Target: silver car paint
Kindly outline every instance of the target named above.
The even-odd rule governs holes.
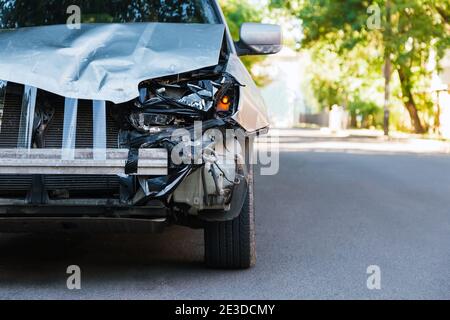
[[[133,100],[139,96],[138,86],[142,81],[191,71],[217,65],[224,36],[224,25],[202,24],[134,23],[129,24],[83,24],[80,29],[70,29],[63,25],[34,27],[0,32],[0,79],[36,87],[69,98],[112,101],[117,104]]]
[[[106,101],[121,103],[133,100],[139,96],[138,86],[143,81],[183,73],[217,65],[226,28],[228,43],[232,43],[225,25],[197,24],[131,23],[129,24],[86,24],[79,30],[68,29],[65,25],[26,28],[0,32],[0,79],[36,87],[69,98]],[[226,70],[242,84],[238,111],[232,118],[247,131],[254,132],[269,126],[266,106],[252,78],[232,47]]]
[[[237,55],[231,54],[228,65],[227,71],[237,79],[245,87],[241,87],[240,94],[240,98],[238,110],[232,118],[243,127],[247,132],[253,132],[269,127],[269,122],[266,104],[252,78],[246,68]]]

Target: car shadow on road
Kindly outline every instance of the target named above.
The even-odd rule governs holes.
[[[160,277],[165,278],[167,274],[175,274],[182,270],[197,273],[204,272],[203,255],[203,231],[174,227],[169,229],[163,234],[135,235],[98,235],[76,234],[34,234],[18,235],[4,234],[0,235],[0,290],[5,287],[51,286],[54,281],[65,284],[67,266],[76,265],[80,267],[87,282],[118,280],[122,279],[127,281],[135,277],[156,278]]]

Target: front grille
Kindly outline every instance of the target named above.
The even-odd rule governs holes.
[[[120,190],[119,177],[115,176],[105,176],[101,175],[83,176],[70,175],[52,176],[46,175],[48,176],[44,176],[44,184],[46,189],[49,193],[50,197],[63,193],[68,195],[72,198],[83,197],[91,198],[96,197],[117,197]],[[0,175],[0,196],[5,197],[15,196],[24,197],[31,188],[32,180],[32,175]]]
[[[20,118],[21,114],[21,109],[22,97],[24,86],[16,84],[8,84],[8,85],[5,97],[5,103],[2,117],[1,121],[0,134],[0,148],[16,148],[18,140]]]
[[[6,175],[0,175],[0,194],[5,194],[9,193],[14,192],[28,191],[30,189],[31,185],[31,176]]]
[[[23,89],[24,85],[14,84],[8,84],[5,100],[5,104],[1,121],[0,142],[0,149],[9,148],[16,148],[18,139]],[[76,148],[80,149],[93,147],[93,118],[92,101],[86,100],[80,100],[78,104],[77,123]],[[56,95],[51,95],[47,94],[55,113],[45,135],[45,148],[62,148],[64,115],[64,98]],[[112,105],[107,104],[106,133],[107,131],[107,147],[113,149],[118,148],[118,137],[119,129],[111,115]],[[43,102],[43,91],[38,91],[36,106]]]
[[[54,176],[47,175],[43,177],[45,187],[49,194],[50,198],[70,195],[71,198],[83,197],[90,198],[117,197],[120,192],[119,177],[99,175],[87,176],[66,175]],[[22,97],[24,89],[23,85],[8,83],[4,103],[3,113],[0,120],[0,149],[12,149],[17,148],[21,111]],[[65,98],[56,95],[44,93],[54,110],[54,115],[47,129],[45,136],[45,148],[57,149],[62,148]],[[93,116],[92,101],[80,100],[78,104],[76,139],[76,149],[93,149]],[[25,197],[31,188],[32,180],[32,175],[0,175],[0,197]],[[118,139],[119,129],[111,115],[112,105],[107,104],[106,134],[107,148],[118,148]],[[44,92],[38,89],[36,106],[43,102]]]

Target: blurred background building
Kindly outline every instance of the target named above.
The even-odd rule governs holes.
[[[262,94],[266,101],[269,111],[270,118],[273,126],[279,128],[291,128],[298,125],[301,113],[305,113],[306,108],[304,96],[301,87],[302,79],[304,72],[303,60],[300,54],[286,46],[280,53],[267,59],[263,66],[255,67],[255,73],[263,72],[271,78],[270,83],[261,88]]]
[[[434,92],[435,98],[434,102],[435,104],[436,110],[440,115],[439,119],[440,121],[440,131],[443,137],[450,139],[450,51],[448,51],[441,64],[442,70],[434,73],[433,78],[432,91]]]

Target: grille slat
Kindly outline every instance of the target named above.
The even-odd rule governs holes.
[[[45,147],[48,148],[54,148],[54,149],[62,147],[63,131],[64,117],[64,98],[55,95],[51,97],[51,103],[54,109],[54,114],[52,119],[47,129],[45,136]],[[38,103],[40,102],[38,99]]]
[[[2,125],[0,133],[0,148],[16,148],[18,137],[21,112],[22,96],[24,86],[18,84],[8,83],[5,99],[5,105],[2,118]],[[57,95],[47,93],[46,95],[51,105],[54,109],[54,115],[47,129],[45,137],[45,148],[62,148],[62,143],[64,116],[64,98]],[[77,124],[76,147],[77,149],[93,148],[93,118],[92,101],[88,100],[80,100],[78,105]],[[118,137],[119,129],[110,113],[111,105],[107,103],[107,117],[106,122],[107,126],[106,131],[107,148],[118,148]],[[39,90],[37,100],[37,106],[43,103],[43,91]]]
[[[21,93],[23,93],[24,87],[23,85],[14,84],[8,83],[5,97],[5,101],[3,113],[1,121],[2,123],[0,134],[0,148],[16,148],[18,139],[21,110],[22,97]]]
[[[95,195],[102,196],[116,196],[120,190],[119,177],[98,175],[94,176],[70,176],[66,175],[56,176],[46,175],[44,179],[45,185],[50,194],[54,191],[67,190],[71,197],[84,196],[90,197]],[[3,114],[1,120],[0,143],[0,149],[16,148],[18,139],[22,99],[23,85],[9,83],[6,92]],[[53,94],[46,93],[45,95],[54,110],[54,115],[47,129],[45,137],[45,148],[62,148],[64,116],[64,98]],[[76,149],[93,148],[93,117],[92,102],[88,100],[80,100],[78,105]],[[31,187],[32,175],[0,175],[0,196],[25,196]],[[107,148],[118,148],[118,136],[119,130],[110,112],[111,105],[107,105]],[[37,107],[44,99],[43,91],[39,90],[37,98]]]
[[[53,192],[61,190],[67,190],[71,197],[76,196],[86,195],[87,197],[100,194],[104,196],[116,196],[120,190],[119,177],[115,176],[104,176],[100,175],[86,176],[75,176],[44,176],[45,187],[50,194]],[[27,192],[31,189],[32,177],[31,175],[0,175],[0,196],[15,195],[25,196]]]

